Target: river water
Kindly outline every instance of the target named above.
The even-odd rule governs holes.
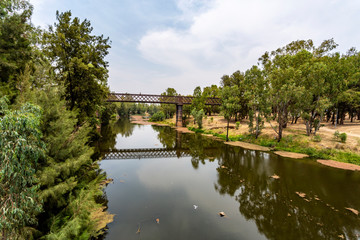
[[[146,125],[134,125],[127,121],[120,121],[102,130],[103,137],[100,146],[105,158],[101,163],[101,167],[114,182],[108,185],[105,192],[108,203],[108,211],[116,215],[104,238],[108,240],[155,239],[205,239],[227,239],[360,239],[360,217],[353,210],[360,210],[360,173],[323,166],[310,159],[295,159],[285,158],[266,152],[248,150],[226,145],[222,142],[195,134],[180,134],[172,128]],[[225,212],[225,216],[221,217],[218,212]],[[275,173],[280,179],[271,178]]]

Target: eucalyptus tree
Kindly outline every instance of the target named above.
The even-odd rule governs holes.
[[[280,141],[282,137],[283,129],[286,125],[288,121],[288,114],[291,105],[299,101],[304,90],[304,88],[298,81],[301,77],[301,71],[294,66],[294,60],[297,60],[290,53],[296,53],[302,46],[311,48],[312,42],[309,41],[301,43],[293,42],[286,46],[270,53],[267,52],[259,59],[263,66],[265,75],[269,80],[271,87],[269,100],[271,101],[273,109],[273,119],[277,119],[278,126],[272,126],[271,121],[269,122],[276,133],[278,141]]]
[[[64,97],[67,101],[69,110],[78,109],[79,113],[78,118],[80,123],[87,119],[95,116],[95,113],[103,103],[108,93],[107,81],[108,75],[108,62],[104,60],[110,47],[109,38],[92,35],[92,28],[89,20],[86,19],[82,21],[76,17],[72,19],[72,15],[70,11],[62,13],[56,12],[57,23],[49,27],[48,31],[44,33],[44,49],[46,54],[52,62],[57,79],[59,83],[63,84],[65,88]]]
[[[228,141],[229,121],[230,123],[231,118],[236,115],[239,110],[240,107],[238,103],[239,103],[240,99],[239,94],[239,89],[237,85],[233,85],[235,86],[227,86],[223,87],[220,93],[221,98],[222,100],[222,104],[221,108],[224,115],[224,117],[227,121],[227,128],[226,141]]]
[[[199,128],[202,128],[202,122],[204,115],[204,111],[206,99],[206,94],[203,94],[203,93],[200,86],[199,86],[194,89],[193,96],[194,97],[192,101],[191,108],[191,115],[192,115],[194,119],[194,124],[195,122],[197,123]]]
[[[222,87],[229,86],[229,87],[237,85],[238,89],[238,93],[237,95],[239,96],[238,101],[238,110],[236,114],[234,116],[236,121],[238,117],[243,118],[245,118],[248,114],[249,109],[248,108],[248,100],[245,95],[246,89],[245,77],[245,73],[240,71],[235,71],[231,76],[225,75],[222,77],[221,84]]]
[[[206,99],[207,97],[214,98],[219,97],[220,91],[220,90],[217,85],[212,85],[204,88],[202,93]],[[210,115],[209,116],[213,113],[218,113],[219,111],[219,107],[215,105],[205,105],[204,109],[206,114]]]
[[[40,123],[41,111],[39,107],[27,103],[22,106],[20,110],[11,111],[7,110],[6,102],[4,98],[0,100],[2,116],[0,119],[0,147],[1,151],[0,158],[0,202],[1,206],[0,213],[0,219],[1,239],[8,239],[17,238],[24,233],[24,227],[29,224],[36,224],[36,214],[40,212],[41,206],[38,197],[38,187],[35,175],[37,161],[44,152],[45,146],[41,139]]]
[[[264,126],[264,119],[268,118],[271,111],[271,104],[269,101],[269,93],[270,87],[268,79],[264,77],[264,74],[262,70],[256,66],[254,66],[245,72],[245,76],[246,90],[245,95],[248,100],[249,114],[249,131],[257,138],[261,132]]]
[[[173,104],[161,104],[161,111],[165,113],[165,117],[168,119],[173,117],[176,112],[176,106]],[[165,96],[178,96],[178,94],[174,88],[168,88],[160,95]]]

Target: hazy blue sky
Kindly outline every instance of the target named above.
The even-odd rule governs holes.
[[[237,70],[244,71],[257,63],[257,59],[266,51],[270,51],[299,39],[313,39],[317,46],[325,39],[333,38],[340,45],[336,50],[345,53],[351,46],[360,49],[360,0],[354,0],[166,0],[29,0],[34,6],[33,23],[38,26],[46,27],[55,23],[55,10],[64,11],[71,10],[74,16],[89,20],[94,28],[94,34],[109,37],[112,42],[109,57],[109,83],[111,91],[135,93],[161,93],[168,87],[172,87],[182,94],[191,94],[196,86],[204,87],[213,84],[219,84],[221,76],[232,73]]]

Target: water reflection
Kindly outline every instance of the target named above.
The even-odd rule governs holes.
[[[359,174],[350,172],[322,167],[311,163],[305,163],[301,160],[285,159],[275,155],[226,146],[219,160],[218,175],[218,180],[214,187],[222,195],[227,194],[234,197],[239,204],[239,211],[247,220],[254,220],[259,230],[269,239],[358,239],[360,231],[360,224],[359,217],[345,208],[351,206],[359,210],[360,206],[358,199],[354,195],[359,196]],[[270,177],[275,173],[280,176],[279,180]]]
[[[154,148],[127,149],[124,145],[122,150],[115,150],[116,141],[113,133],[105,135],[114,139],[108,139],[101,143],[103,151],[122,151],[128,154],[136,152],[150,154],[153,160],[145,164],[137,162],[132,162],[126,165],[128,169],[137,173],[138,178],[133,177],[134,185],[121,187],[125,194],[120,194],[116,200],[123,203],[128,202],[140,201],[139,205],[151,202],[153,209],[146,205],[146,214],[155,211],[163,218],[171,218],[173,222],[181,222],[184,231],[195,231],[191,224],[207,223],[207,229],[198,229],[196,234],[192,232],[184,235],[191,236],[195,239],[216,239],[226,232],[232,236],[226,239],[256,239],[260,237],[255,231],[248,235],[242,233],[252,225],[256,225],[257,231],[269,239],[358,239],[360,231],[360,218],[346,208],[360,209],[360,173],[324,167],[309,159],[301,160],[288,159],[264,152],[246,150],[238,147],[232,147],[197,134],[181,134],[168,127],[152,126],[161,145]],[[209,219],[212,215],[207,212],[218,206],[228,206],[232,219],[224,225],[217,225],[224,223],[215,222]],[[177,162],[164,161],[156,163],[159,152],[174,153],[170,157],[191,157],[191,166],[195,171],[189,171],[186,167],[187,162],[183,161]],[[203,213],[188,219],[188,212],[184,212],[182,207],[194,204],[194,199],[202,203],[201,208]],[[118,133],[131,133],[135,130],[130,124],[118,123]],[[170,221],[166,225],[170,232],[179,230],[179,226],[175,224],[171,226]],[[136,211],[137,205],[127,210],[122,209],[122,214],[131,219],[125,212]],[[241,217],[230,211],[232,204]],[[135,199],[132,196],[134,189],[138,189],[136,196],[142,196]],[[181,235],[177,236],[169,235],[171,239],[181,239]],[[111,164],[109,170],[115,170],[115,165]],[[280,179],[271,178],[275,173]],[[143,197],[149,201],[141,202]],[[123,224],[130,228],[130,223]],[[129,129],[124,132],[122,127]],[[243,230],[241,234],[237,229]],[[155,196],[149,194],[155,192]]]

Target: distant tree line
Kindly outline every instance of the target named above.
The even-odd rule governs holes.
[[[221,81],[221,97],[223,101],[223,112],[228,117],[242,118],[249,117],[250,132],[257,137],[260,133],[265,121],[276,120],[278,126],[272,126],[280,142],[283,130],[290,120],[294,124],[300,117],[306,126],[307,135],[316,134],[320,127],[323,120],[330,121],[334,124],[343,124],[347,113],[352,122],[355,116],[360,120],[360,54],[352,47],[345,55],[333,51],[337,46],[333,39],[322,41],[319,47],[315,47],[312,40],[303,40],[295,41],[274,51],[264,53],[259,59],[259,63],[244,72],[238,71],[229,76],[224,74]]]

